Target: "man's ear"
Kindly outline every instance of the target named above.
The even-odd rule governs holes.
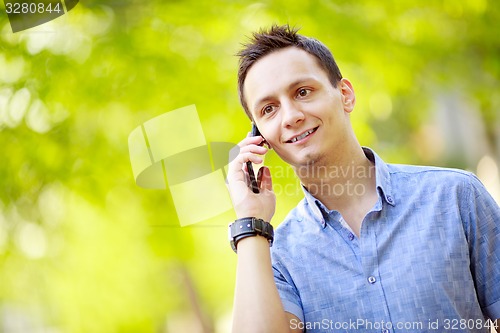
[[[344,78],[342,78],[340,82],[339,80],[338,86],[338,90],[339,89],[342,95],[342,102],[344,107],[344,111],[348,113],[352,112],[354,108],[356,101],[355,95],[353,87],[351,83],[348,79]]]

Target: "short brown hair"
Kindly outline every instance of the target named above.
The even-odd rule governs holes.
[[[253,33],[253,37],[247,44],[243,45],[243,49],[236,54],[239,56],[238,85],[238,91],[241,104],[249,118],[252,119],[250,111],[246,103],[243,90],[245,79],[249,70],[253,64],[263,57],[275,51],[289,47],[296,47],[303,50],[316,57],[320,66],[325,70],[333,86],[337,88],[337,83],[343,78],[330,50],[324,44],[317,40],[312,38],[303,36],[297,33],[299,29],[292,28],[288,25],[279,26],[274,24],[269,30],[263,30]]]

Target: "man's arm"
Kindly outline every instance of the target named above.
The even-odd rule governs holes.
[[[274,280],[271,264],[269,249],[269,243],[263,236],[247,237],[238,243],[238,265],[237,269],[232,332],[237,333],[250,332],[254,333],[259,332],[271,332],[275,333],[286,332],[302,332],[302,329],[291,330],[290,325],[290,320],[295,319],[296,324],[300,320],[293,315],[284,311]]]
[[[500,294],[500,290],[498,286],[500,275],[500,208],[491,195],[480,181],[475,175],[471,174],[469,180],[469,191],[460,205],[462,211],[463,221],[465,221],[464,228],[469,244],[469,251],[471,255],[471,266],[474,277],[478,299],[485,315],[491,319],[490,323],[490,332],[500,332],[499,304]]]
[[[295,316],[285,312],[274,280],[269,246],[269,242],[263,236],[254,236],[241,239],[237,245],[238,260],[236,276],[236,282],[233,313],[233,333],[299,333],[303,330],[290,330],[290,319],[299,319]],[[272,190],[271,176],[268,169],[264,167],[259,170],[259,177],[260,193],[252,193],[247,184],[247,174],[244,170],[244,164],[248,161],[255,163],[261,163],[262,159],[254,154],[264,155],[268,149],[257,145],[262,141],[262,137],[248,137],[239,144],[240,149],[235,159],[229,164],[228,175],[228,185],[236,214],[238,218],[249,217],[257,217],[269,222],[274,214],[275,206],[275,196]]]

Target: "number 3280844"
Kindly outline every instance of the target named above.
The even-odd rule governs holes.
[[[5,7],[7,14],[28,14],[43,13],[47,12],[50,13],[54,12],[59,13],[63,11],[62,7],[60,2],[54,4],[50,3],[14,3],[6,2]]]

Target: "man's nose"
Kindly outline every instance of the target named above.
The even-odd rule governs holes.
[[[303,120],[304,118],[304,113],[300,108],[300,107],[291,101],[286,101],[288,102],[282,102],[282,123],[283,127],[292,127]]]

